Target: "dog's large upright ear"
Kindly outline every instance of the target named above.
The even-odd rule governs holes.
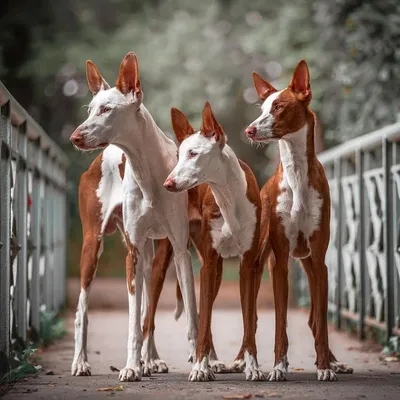
[[[121,63],[120,66],[118,77],[116,82],[116,86],[119,91],[125,95],[131,92],[138,94],[137,93],[141,92],[141,87],[139,77],[139,73],[137,55],[133,52],[129,52],[124,58]]]
[[[273,87],[270,83],[264,80],[260,75],[255,72],[253,72],[253,82],[259,97],[263,101],[274,92],[277,92],[277,89]]]
[[[97,67],[91,60],[87,60],[86,63],[86,74],[88,86],[93,95],[95,95],[101,90],[106,90],[110,88],[110,86],[104,79],[101,75]]]
[[[175,108],[171,108],[171,123],[176,136],[179,143],[180,143],[191,135],[195,132],[194,128],[191,126],[187,118],[184,113],[179,110]]]
[[[307,101],[307,102],[311,101],[312,95],[310,84],[310,79],[309,70],[307,64],[305,60],[301,60],[296,67],[291,81],[289,87],[295,94],[298,99],[302,101]]]
[[[205,104],[202,115],[202,126],[200,131],[203,136],[210,137],[214,137],[216,141],[220,143],[222,147],[226,142],[226,137],[222,127],[217,121],[213,113],[210,103],[207,101]]]

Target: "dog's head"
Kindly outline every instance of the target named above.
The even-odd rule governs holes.
[[[202,126],[200,131],[195,131],[183,113],[175,108],[171,108],[171,118],[173,129],[180,144],[178,152],[179,159],[177,164],[165,181],[164,186],[167,190],[177,192],[186,190],[205,182],[212,182],[213,176],[216,172],[220,161],[221,153],[226,142],[226,136],[221,126],[217,121],[212,111],[210,103],[207,102],[204,107],[202,117]]]
[[[312,97],[308,67],[306,62],[302,59],[298,64],[293,74],[292,80],[286,89],[279,91],[266,81],[254,72],[253,75],[254,84],[258,94],[263,103],[261,107],[262,113],[256,120],[251,123],[245,131],[245,134],[253,141],[266,143],[283,138],[285,135],[297,132],[305,125],[308,106]]]
[[[138,62],[135,53],[131,52],[124,57],[121,63],[118,76],[115,87],[111,88],[109,84],[103,78],[95,64],[89,59],[86,64],[86,72],[88,85],[93,97],[88,107],[88,117],[73,133],[70,138],[74,146],[82,150],[92,150],[105,147],[109,144],[118,142],[119,136],[128,122],[132,123],[132,114],[139,111],[143,96],[139,78]]]

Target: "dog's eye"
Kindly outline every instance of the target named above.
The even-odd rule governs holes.
[[[281,104],[275,104],[274,107],[275,111],[276,109],[277,111],[282,109],[283,107],[283,105]]]
[[[193,158],[199,154],[191,150],[189,150],[188,153],[188,158]]]
[[[102,114],[107,113],[111,111],[111,107],[105,106],[103,107],[101,107],[99,111],[99,114]]]

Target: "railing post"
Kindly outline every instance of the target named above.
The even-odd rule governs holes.
[[[358,330],[359,338],[364,340],[365,336],[365,279],[366,253],[365,244],[365,196],[364,173],[364,155],[363,151],[359,149],[356,154],[356,166],[359,185],[358,187],[359,193],[359,225],[358,240],[359,270],[359,278],[358,303],[359,319]]]
[[[17,241],[20,249],[17,256],[17,279],[16,286],[17,306],[16,310],[17,324],[17,329],[19,337],[26,342],[27,332],[27,212],[28,190],[27,159],[27,150],[26,121],[18,127],[18,142],[17,181],[16,193],[17,207]]]
[[[341,327],[341,311],[342,289],[342,235],[343,231],[342,192],[342,185],[341,181],[342,173],[342,163],[340,158],[335,160],[334,167],[334,175],[337,187],[338,204],[337,215],[337,279],[338,279],[335,298],[336,302],[336,311],[335,326],[339,331]]]
[[[384,224],[384,253],[386,265],[386,285],[385,308],[386,336],[386,341],[388,342],[391,336],[394,325],[394,298],[393,294],[394,283],[393,236],[392,237],[393,229],[393,197],[391,173],[392,159],[392,142],[384,138],[382,145],[383,150],[382,154],[383,158],[384,190],[385,195],[383,220]]]
[[[11,196],[11,156],[9,147],[11,140],[10,102],[1,106],[0,127],[0,169],[1,173],[0,186],[0,221],[1,225],[0,234],[0,241],[2,245],[0,249],[0,376],[2,376],[7,372],[9,367],[8,362],[10,347],[10,245],[11,229],[10,218]]]
[[[32,194],[31,219],[31,235],[33,244],[35,249],[32,255],[32,276],[30,292],[32,321],[32,326],[38,334],[40,331],[40,264],[42,240],[41,233],[42,211],[42,201],[41,197],[42,181],[41,175],[42,171],[42,160],[41,141],[39,136],[34,143],[35,167],[33,171]]]

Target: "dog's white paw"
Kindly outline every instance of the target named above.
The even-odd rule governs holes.
[[[340,363],[336,361],[332,362],[330,362],[330,366],[332,370],[336,373],[341,374],[352,374],[354,371],[354,369],[347,364],[345,363]]]
[[[157,369],[155,372],[160,373],[168,373],[169,371],[169,369],[165,361],[164,360],[156,359],[155,362]]]
[[[245,362],[245,374],[246,380],[251,381],[263,381],[266,379],[263,373],[259,367],[258,363],[255,357],[249,354],[247,350],[244,354]]]
[[[132,368],[126,367],[120,370],[119,377],[119,381],[123,382],[127,382],[140,381],[142,377],[142,367],[140,366]]]
[[[287,356],[284,356],[281,361],[277,364],[275,366],[271,372],[269,374],[267,378],[268,381],[285,381],[286,379],[287,372],[289,363],[288,362]]]
[[[338,379],[336,373],[331,369],[317,369],[317,377],[319,381],[337,381]]]
[[[228,367],[228,372],[233,373],[240,373],[244,372],[246,364],[244,360],[245,359],[235,359]]]
[[[154,373],[168,373],[169,370],[167,364],[162,360],[158,359],[154,360],[155,359],[150,359],[150,361],[146,362],[145,363],[144,368],[144,372],[143,376],[151,376],[149,375],[145,375],[145,372]]]
[[[143,366],[142,372],[142,376],[145,377],[150,377],[152,374],[152,369],[150,365],[146,363]]]
[[[286,372],[279,369],[275,369],[269,373],[267,379],[269,381],[285,381],[286,379]]]
[[[80,358],[77,359],[77,360],[72,363],[71,370],[71,375],[74,376],[90,376],[91,374],[91,368],[89,362],[84,360]]]
[[[197,361],[193,367],[188,379],[188,380],[193,382],[210,381],[215,380],[215,376],[213,371],[209,364],[208,359],[207,357],[204,357],[202,361]]]
[[[210,363],[211,368],[214,373],[223,373],[227,372],[227,369],[226,364],[219,360],[211,360]]]

